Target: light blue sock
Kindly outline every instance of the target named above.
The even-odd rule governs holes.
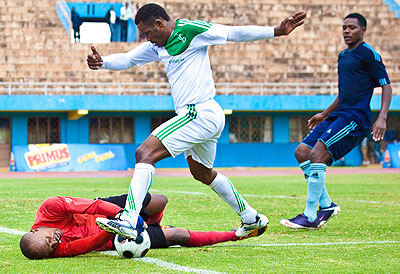
[[[299,164],[299,165],[302,170],[305,177],[305,178],[307,182],[310,174],[310,160],[306,160],[308,161],[305,161]]]
[[[319,204],[321,208],[325,208],[330,206],[332,202],[326,188],[325,184],[324,184],[319,201]]]
[[[307,201],[306,206],[304,213],[308,220],[312,222],[316,219],[317,215],[318,206],[322,191],[325,183],[326,171],[326,165],[321,163],[310,163],[310,175],[308,179]]]
[[[328,207],[330,206],[332,202],[327,191],[325,184],[324,184],[319,201],[319,205],[323,208]],[[308,184],[308,180],[310,173],[310,160],[308,160],[301,163],[300,162],[300,167],[302,170],[306,179],[306,180]]]

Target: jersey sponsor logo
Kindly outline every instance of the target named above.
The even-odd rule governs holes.
[[[24,156],[26,162],[29,168],[35,170],[42,170],[57,166],[63,165],[67,164],[70,160],[70,155],[67,144],[52,144],[54,145],[47,144],[47,146],[37,147],[35,149],[25,153]],[[32,147],[30,144],[30,149]]]
[[[169,61],[169,64],[175,64],[183,62],[185,59],[186,58],[182,58],[178,59],[174,59]]]
[[[328,134],[331,133],[331,129],[328,129],[327,132]]]

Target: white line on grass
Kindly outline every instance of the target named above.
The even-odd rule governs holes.
[[[276,195],[266,195],[248,194],[244,194],[241,196],[252,197],[263,197],[274,198],[293,199],[301,199],[305,200],[307,198],[303,197],[292,196]],[[375,201],[357,200],[350,200],[352,201],[362,203],[378,204],[383,205],[389,205],[400,206],[400,203],[395,203],[385,202]]]
[[[242,196],[253,197],[258,197],[275,198],[294,199],[306,199],[303,197],[290,196],[278,195],[268,195],[246,194],[242,194]],[[208,193],[200,192],[180,191],[172,190],[163,190],[163,191],[156,189],[151,189],[151,191],[158,192],[180,193],[184,194],[199,195],[205,195]],[[214,193],[212,192],[211,192],[209,193]]]
[[[187,272],[203,274],[225,274],[227,273],[208,270],[200,269],[189,267],[183,266],[176,264],[157,259],[153,258],[145,257],[144,258],[136,259],[143,262],[157,265],[157,266],[173,270]],[[0,227],[0,232],[17,235],[24,235],[26,232],[16,230],[3,227]],[[115,256],[119,256],[116,251],[103,251],[102,254],[110,255]]]
[[[294,196],[277,195],[265,195],[249,194],[244,194],[241,196],[252,197],[269,198],[275,198],[292,199],[305,199],[307,198]]]
[[[161,192],[165,193],[163,192],[178,193],[185,194],[200,195],[205,195],[205,193],[201,192],[196,192],[184,191],[168,190],[163,190],[163,191],[155,189],[151,189],[151,191],[156,192]]]
[[[280,195],[272,195],[252,194],[242,194],[242,196],[247,197],[271,198],[292,199],[299,199],[304,200],[307,198],[305,197],[290,196]],[[396,203],[384,202],[376,201],[356,200],[350,200],[354,202],[365,203],[374,204],[387,205],[400,206],[400,203]],[[179,191],[170,190],[162,191],[163,192],[178,193],[179,193],[195,195],[206,195],[206,193],[200,192]],[[152,191],[157,192],[161,192],[161,191],[156,189],[152,189]]]
[[[138,260],[147,263],[155,264],[155,265],[173,270],[203,274],[224,274],[226,273],[200,269],[198,269],[190,267],[183,266],[168,262],[153,258],[148,257],[144,257],[142,258],[138,258],[133,260]],[[115,251],[102,251],[104,252],[100,252],[100,253],[113,256],[119,256],[117,252]]]
[[[371,244],[400,244],[400,241],[366,241],[364,242],[336,242],[316,243],[286,243],[278,244],[280,243],[274,244],[250,244],[220,245],[217,246],[223,246],[227,247],[231,246],[240,247],[273,247],[278,246],[276,247],[285,246],[320,246],[341,245],[350,245]]]
[[[386,202],[372,201],[358,200],[354,200],[357,202],[364,203],[377,204],[392,205],[400,206],[400,203],[392,203]]]
[[[19,235],[23,235],[27,232],[24,232],[16,230],[3,227],[0,227],[0,232],[8,233],[9,234]]]

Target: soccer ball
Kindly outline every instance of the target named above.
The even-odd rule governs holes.
[[[114,240],[114,244],[116,248],[117,253],[121,256],[127,258],[137,258],[145,256],[148,251],[150,248],[150,244],[151,244],[149,235],[145,229],[144,232],[139,235],[135,240],[130,239],[126,239],[120,236],[121,235],[116,235],[115,239]]]

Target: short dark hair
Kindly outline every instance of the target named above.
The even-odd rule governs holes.
[[[20,243],[20,247],[22,254],[26,257],[30,259],[36,259],[37,255],[32,249],[30,246],[29,235],[29,233],[27,233],[21,238]]]
[[[20,243],[20,248],[22,253],[25,257],[30,259],[32,260],[37,259],[41,259],[45,258],[48,254],[46,254],[43,252],[38,251],[38,250],[33,248],[32,244],[33,244],[31,239],[32,233],[27,233],[21,238]]]
[[[366,18],[362,15],[358,13],[351,13],[347,15],[344,19],[344,20],[348,18],[355,18],[357,19],[359,24],[361,27],[365,27],[367,26],[367,22]]]
[[[151,22],[148,20],[153,20],[153,21],[159,18],[161,18],[167,21],[171,20],[169,15],[167,13],[164,8],[158,5],[153,3],[149,3],[141,7],[137,12],[135,19],[135,23],[137,26],[140,22],[149,23]]]

